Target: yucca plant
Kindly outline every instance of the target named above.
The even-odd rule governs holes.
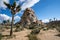
[[[4,3],[7,7],[7,8],[11,10],[12,17],[11,28],[10,32],[10,36],[12,36],[13,32],[13,27],[12,29],[14,22],[14,15],[21,10],[21,6],[20,5],[16,6],[16,2],[14,1],[15,2],[11,5],[5,2]]]

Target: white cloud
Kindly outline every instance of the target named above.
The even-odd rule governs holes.
[[[15,16],[14,19],[16,20],[21,18],[19,16]]]
[[[15,16],[14,18],[15,22],[14,23],[18,22],[18,20],[19,22],[21,18],[19,16]]]
[[[11,22],[12,19],[13,18],[5,14],[0,14],[0,21],[6,20],[10,20]],[[20,17],[18,15],[14,17],[15,23],[19,21],[20,21]]]
[[[21,2],[27,1],[25,0],[18,0]]]
[[[25,9],[33,6],[41,0],[19,0],[19,2],[23,2],[22,7],[21,5],[22,10],[26,10]],[[18,3],[18,2],[17,1],[17,3]]]
[[[41,0],[18,0],[20,1],[16,1],[18,6],[19,3],[23,3],[21,7],[23,11],[24,9],[25,11],[25,9],[33,6]],[[3,2],[9,3],[9,0],[0,0],[0,8],[4,8],[3,9],[7,8],[4,4]]]
[[[49,22],[49,19],[45,19],[43,20],[41,21],[45,23]]]
[[[9,15],[4,14],[0,14],[0,20],[7,20],[11,18],[8,16]]]
[[[57,18],[57,20],[60,20],[60,18]]]
[[[7,8],[4,4],[4,2],[9,3],[9,0],[0,0],[0,8],[4,8],[3,9]]]
[[[54,19],[53,18],[48,19],[45,19],[41,21],[45,23],[49,22],[50,19],[52,20],[50,21],[54,21]],[[60,20],[60,18],[55,19],[58,20]]]
[[[30,7],[34,6],[38,1],[39,3],[39,0],[27,0],[24,4],[23,2],[22,9],[23,10]]]

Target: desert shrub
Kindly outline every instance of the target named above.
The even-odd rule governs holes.
[[[59,33],[60,31],[60,27],[58,26],[57,25],[56,29]]]
[[[29,29],[29,26],[24,26],[24,28]]]
[[[29,40],[38,40],[37,36],[35,35],[29,34],[28,36]]]
[[[18,24],[17,23],[16,28],[19,28],[21,26]]]
[[[28,26],[24,26],[24,28],[30,29],[34,29],[34,26],[30,25],[26,25]]]
[[[40,28],[35,28],[37,29],[33,29],[31,32],[31,34],[38,34],[40,32]]]
[[[34,29],[38,27],[39,26],[35,23],[31,23],[29,26],[29,29]]]
[[[16,26],[15,32],[16,32],[20,31],[19,27],[21,26],[18,24]]]
[[[55,27],[56,26],[49,26],[51,27],[49,28],[53,30]]]
[[[34,29],[36,27],[32,26],[29,26],[29,29]]]
[[[57,27],[53,24],[51,25],[47,25],[48,30],[51,29],[52,29],[52,30],[56,28]]]
[[[18,25],[17,24],[15,31],[16,32],[18,32],[24,29],[22,26]]]
[[[7,26],[4,28],[9,29],[10,29],[10,26]]]
[[[18,32],[23,30],[23,28],[21,27],[16,29],[15,28],[15,32]]]
[[[0,40],[2,39],[2,34],[0,32]]]
[[[43,27],[43,31],[45,31],[49,29],[45,27],[44,29]]]

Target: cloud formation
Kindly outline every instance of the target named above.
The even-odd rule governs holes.
[[[18,20],[19,22],[21,18],[19,16],[15,16],[14,18],[15,22],[14,23],[18,22]]]
[[[41,21],[45,23],[49,22],[49,19],[45,19],[43,20]]]
[[[22,10],[26,10],[25,9],[33,6],[41,0],[20,0],[16,3],[21,2],[23,2],[22,7],[21,5]]]
[[[21,2],[23,4],[21,6],[22,10],[26,10],[25,9],[33,6],[41,0],[18,0],[20,1],[16,1],[17,5]],[[12,17],[9,16],[5,14],[0,14],[0,22],[2,20],[6,20],[10,19],[10,21]],[[3,2],[9,3],[9,0],[0,0],[0,8],[4,8],[3,9],[7,8],[7,6],[5,6]],[[19,16],[14,16],[16,17],[13,19],[17,20],[21,18]]]
[[[9,16],[5,14],[0,14],[0,21],[6,20],[10,20],[11,22],[12,17]],[[20,19],[20,17],[19,16],[15,16],[14,18],[15,22],[19,21]]]
[[[8,16],[9,15],[4,14],[0,14],[0,20],[7,20],[11,18]]]
[[[22,10],[26,10],[25,9],[33,6],[41,0],[19,0],[15,2],[17,3],[17,5],[20,3],[22,3],[22,7],[21,5]],[[0,0],[0,8],[4,8],[3,9],[7,8],[4,4],[3,2],[9,3],[9,0]]]
[[[18,0],[21,2],[27,1],[25,0]]]
[[[9,0],[0,0],[0,8],[3,8],[4,9],[8,7],[4,5],[4,2],[9,3]]]

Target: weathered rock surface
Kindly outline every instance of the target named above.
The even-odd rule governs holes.
[[[27,27],[25,26],[29,26],[32,25],[30,26],[36,25],[34,26],[39,25],[41,24],[42,25],[43,24],[42,21],[39,21],[36,16],[34,12],[31,8],[27,8],[24,12],[21,18],[20,23],[22,26]]]

